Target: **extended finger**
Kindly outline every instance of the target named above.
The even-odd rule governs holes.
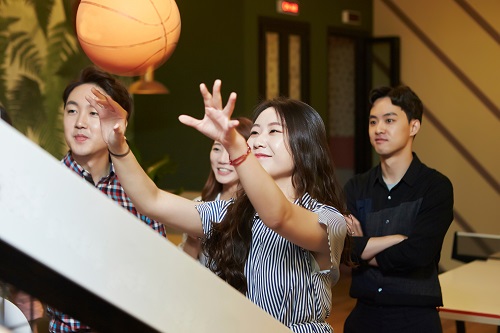
[[[94,107],[96,110],[103,107],[103,105],[99,103],[100,102],[96,99],[89,96],[85,96],[86,99],[92,107]]]
[[[119,137],[124,136],[125,132],[123,127],[118,123],[116,123],[113,128],[114,133]]]
[[[228,124],[228,127],[232,129],[232,128],[236,128],[239,124],[239,121],[237,120],[230,120]]]
[[[233,91],[230,95],[227,103],[223,110],[225,114],[230,118],[234,110],[237,97],[237,94],[234,92]]]
[[[94,101],[95,99],[98,103],[102,103],[110,100],[111,98],[96,88],[92,86],[91,91],[94,95]]]
[[[201,121],[197,119],[187,115],[180,115],[178,118],[180,122],[188,126],[192,127],[196,127],[200,122]]]
[[[212,105],[210,105],[216,109],[217,109],[221,110],[222,108],[221,86],[221,80],[218,79],[214,81],[214,83],[212,93]]]
[[[200,91],[202,95],[204,102],[205,107],[209,107],[212,106],[212,96],[203,82],[201,85],[200,83]]]

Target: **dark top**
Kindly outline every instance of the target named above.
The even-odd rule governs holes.
[[[353,270],[350,293],[351,297],[370,304],[408,306],[442,306],[442,298],[438,275],[438,264],[443,241],[446,233],[453,219],[453,186],[447,177],[423,164],[414,153],[412,162],[401,181],[389,191],[382,177],[380,164],[363,174],[354,176],[345,186],[348,209],[360,222],[363,230],[364,237],[354,237],[353,256],[361,265]],[[377,254],[376,259],[379,267],[370,266],[360,257],[370,237],[384,236],[393,234],[403,234],[409,238]]]

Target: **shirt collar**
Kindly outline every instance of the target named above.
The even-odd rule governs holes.
[[[418,157],[417,157],[416,153],[412,152],[413,157],[412,161],[409,167],[402,180],[410,186],[414,186],[418,179],[418,174],[422,164]]]
[[[78,163],[73,157],[71,151],[68,151],[68,152],[65,156],[62,161],[66,166],[78,174],[82,177],[88,180],[92,179],[92,175],[80,165]],[[108,175],[101,178],[100,182],[106,179],[108,179],[112,177],[115,173],[114,167],[110,160],[110,164],[109,173]]]
[[[418,178],[418,172],[422,164],[415,152],[412,152],[413,158],[411,163],[403,177],[400,182],[403,181],[410,186],[414,186]],[[386,186],[382,176],[382,171],[380,163],[376,167],[375,177],[373,179],[373,185],[379,183],[384,186]]]

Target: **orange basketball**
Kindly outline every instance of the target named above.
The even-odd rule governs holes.
[[[113,74],[125,76],[136,76],[144,74],[149,67],[157,68],[165,62],[172,54],[177,44],[180,34],[181,26],[179,10],[174,0],[82,0],[79,5],[76,20],[76,27],[78,39],[85,53],[95,65]]]

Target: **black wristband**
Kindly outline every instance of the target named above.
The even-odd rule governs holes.
[[[112,152],[111,153],[111,149],[110,151],[108,147],[108,150],[109,154],[112,156],[117,157],[119,158],[124,157],[129,154],[131,150],[129,144],[128,146],[128,142],[127,141],[128,149],[125,153],[121,154],[116,154]]]

